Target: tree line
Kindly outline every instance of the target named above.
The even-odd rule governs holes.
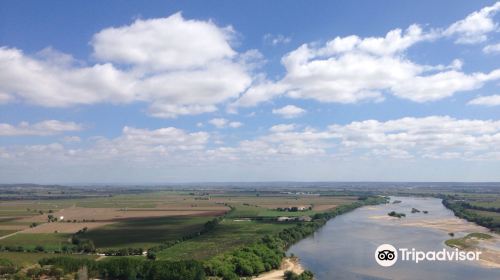
[[[468,210],[480,210],[468,203],[463,201],[455,201],[449,198],[443,198],[442,203],[445,207],[453,211],[456,216],[478,224],[482,226],[486,227],[495,232],[500,232],[500,222],[495,220],[491,217],[483,216]]]

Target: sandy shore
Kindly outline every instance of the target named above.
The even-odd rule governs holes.
[[[283,261],[279,270],[273,270],[262,274],[252,279],[257,280],[280,280],[284,278],[284,275],[285,271],[292,271],[298,274],[302,273],[304,271],[303,267],[299,264],[298,258],[285,258]]]
[[[432,228],[440,230],[447,232],[482,232],[486,233],[490,231],[488,229],[462,219],[454,218],[449,219],[424,219],[416,221],[403,221],[401,225],[408,226],[421,227],[428,228]]]
[[[388,215],[381,215],[379,216],[371,216],[372,219],[387,220],[393,220],[397,221],[398,225],[404,226],[437,229],[449,233],[456,233],[460,232],[464,235],[475,232],[479,232],[486,233],[492,236],[493,238],[489,240],[477,240],[469,250],[473,251],[478,250],[482,252],[480,256],[480,264],[486,267],[495,268],[500,268],[500,235],[491,232],[486,228],[465,220],[457,218],[433,218],[411,219],[399,219],[387,216]]]

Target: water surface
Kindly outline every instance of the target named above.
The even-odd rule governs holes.
[[[421,251],[449,249],[443,242],[450,238],[448,231],[452,230],[458,237],[474,231],[486,231],[486,229],[455,217],[452,212],[443,206],[440,199],[428,198],[393,197],[392,201],[401,199],[402,203],[363,207],[346,214],[334,218],[312,236],[297,243],[289,249],[288,254],[293,254],[299,257],[302,265],[315,273],[315,277],[319,280],[336,279],[485,279],[500,279],[500,269],[487,267],[476,261],[448,261],[422,262],[418,263],[398,261],[394,266],[385,268],[378,265],[375,260],[374,253],[378,246],[385,243],[391,244],[397,248],[414,248]],[[393,211],[406,213],[407,217],[402,219],[389,218],[386,213]],[[429,214],[419,213],[411,214],[412,207],[422,210],[428,210]],[[418,226],[430,222],[432,226]],[[448,223],[453,225],[446,229]]]

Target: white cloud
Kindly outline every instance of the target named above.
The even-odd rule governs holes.
[[[500,68],[486,73],[477,72],[468,74],[461,71],[463,62],[457,59],[453,60],[449,65],[424,65],[413,62],[405,57],[406,50],[418,42],[435,40],[441,36],[437,30],[424,31],[417,25],[412,25],[404,31],[400,29],[395,29],[387,33],[385,37],[375,37],[361,38],[357,36],[337,37],[321,45],[317,43],[305,44],[282,57],[282,63],[286,70],[286,74],[282,79],[275,82],[262,78],[256,81],[232,106],[252,106],[282,95],[293,98],[312,99],[320,102],[349,103],[356,103],[364,101],[373,101],[378,102],[384,100],[384,94],[390,93],[398,97],[417,102],[435,101],[452,96],[456,93],[481,88],[486,82],[500,79]]]
[[[0,104],[5,104],[13,101],[14,98],[10,95],[6,93],[1,93],[0,91]]]
[[[112,27],[104,29],[94,35],[91,43],[94,48],[94,56],[100,60],[133,65],[151,70],[173,70],[199,68],[211,63],[226,59],[230,59],[236,56],[236,52],[232,49],[229,43],[233,35],[233,31],[231,27],[220,28],[210,21],[187,20],[182,17],[181,13],[177,13],[165,18],[149,19],[145,20],[139,19],[132,24],[116,28]]]
[[[130,127],[124,127],[121,136],[111,140],[103,139],[98,142],[96,150],[103,153],[108,153],[107,150],[111,153],[117,154],[128,153],[132,153],[139,156],[156,155],[166,155],[175,151],[185,151],[200,150],[204,148],[209,138],[208,132],[197,132],[189,133],[183,130],[173,127],[160,128],[155,130],[141,129]]]
[[[0,170],[4,178],[13,174],[22,174],[24,178],[36,178],[39,172],[50,173],[54,181],[63,178],[75,180],[72,176],[83,175],[106,180],[132,179],[139,174],[148,174],[140,179],[183,180],[190,178],[203,181],[206,176],[227,172],[229,168],[242,176],[254,172],[255,168],[271,169],[275,176],[278,169],[285,171],[275,178],[285,178],[296,167],[306,173],[314,172],[318,168],[324,169],[327,174],[336,173],[338,167],[348,165],[349,175],[358,176],[352,169],[370,171],[370,165],[384,163],[392,166],[409,165],[416,170],[426,170],[424,166],[446,164],[439,161],[453,160],[453,166],[447,165],[447,177],[455,173],[449,170],[457,165],[471,166],[470,160],[487,167],[500,159],[500,120],[488,120],[457,119],[445,116],[430,116],[421,118],[410,117],[385,121],[369,120],[352,122],[347,124],[334,124],[323,130],[308,128],[300,129],[292,125],[277,125],[271,128],[267,134],[244,140],[232,145],[227,145],[205,132],[189,132],[173,127],[154,129],[123,128],[122,134],[115,138],[96,137],[87,139],[85,147],[73,148],[73,144],[54,143],[39,145],[14,145],[0,148]],[[60,177],[62,173],[70,177]],[[375,178],[381,174],[374,173]]]
[[[230,122],[229,125],[229,127],[234,128],[238,128],[243,126],[243,123],[239,122]]]
[[[113,166],[112,162],[134,162],[148,166],[153,166],[159,161],[173,163],[179,163],[187,159],[194,158],[194,154],[204,150],[209,139],[209,134],[205,132],[189,132],[173,127],[160,128],[152,130],[129,127],[124,127],[120,136],[111,139],[102,137],[96,137],[90,140],[89,147],[75,149],[66,147],[60,143],[54,143],[42,145],[13,146],[5,148],[5,153],[8,154],[12,164],[20,163],[25,164],[30,163],[34,164],[45,163],[52,161],[57,164],[83,166],[100,164],[102,163],[109,167]]]
[[[27,56],[17,49],[0,47],[0,91],[4,95],[8,94],[12,100],[16,96],[32,104],[50,107],[65,107],[80,104],[91,104],[101,102],[120,103],[129,102],[136,98],[133,90],[134,80],[130,75],[118,70],[112,64],[97,64],[91,67],[82,67],[66,61],[61,64],[60,58],[54,61],[36,58]]]
[[[229,121],[227,119],[221,118],[215,118],[208,121],[208,122],[214,126],[218,128],[223,128],[227,125]]]
[[[235,121],[232,121],[232,122],[226,119],[222,118],[215,118],[210,120],[207,122],[211,124],[214,126],[219,129],[227,127],[236,128],[243,126],[243,123]]]
[[[287,90],[287,85],[280,83],[275,83],[261,78],[242,95],[239,99],[232,103],[229,107],[230,111],[234,111],[238,107],[250,107],[269,100],[273,98],[278,96]]]
[[[495,4],[469,14],[466,18],[454,23],[443,32],[443,35],[448,36],[456,36],[458,37],[455,42],[461,44],[471,44],[483,42],[487,40],[487,34],[498,29],[498,23],[494,22],[493,18],[500,9],[500,2],[496,2]]]
[[[492,95],[488,96],[481,96],[474,99],[468,102],[469,105],[474,105],[493,106],[499,106],[500,104],[500,95]]]
[[[286,118],[294,118],[303,115],[307,111],[299,107],[292,105],[287,105],[283,107],[278,109],[273,109],[272,112],[274,114],[280,115],[281,117]]]
[[[48,107],[66,107],[82,104],[147,102],[150,106],[148,112],[154,117],[171,118],[182,115],[207,113],[217,111],[217,105],[238,97],[251,83],[253,70],[262,58],[257,51],[253,50],[240,54],[231,48],[230,43],[233,31],[231,27],[218,27],[211,21],[186,20],[178,13],[166,18],[138,20],[130,25],[117,28],[107,28],[95,34],[91,43],[94,48],[94,56],[103,63],[90,66],[83,66],[72,59],[70,55],[58,53],[50,49],[37,56],[24,55],[20,50],[4,47],[0,49],[0,102],[4,103],[12,101],[16,97],[27,102]]]
[[[369,155],[375,152],[375,156],[384,154],[396,157],[445,158],[452,154],[464,160],[493,157],[494,158],[498,155],[500,144],[500,121],[484,120],[472,120],[466,119],[460,120],[446,116],[432,116],[421,118],[414,118],[410,117],[382,122],[374,120],[369,120],[342,125],[331,125],[328,130],[339,139],[343,148],[352,152],[366,151]]]
[[[345,37],[337,37],[326,43],[324,47],[318,50],[317,55],[324,56],[329,56],[337,54],[355,51],[359,51],[379,56],[390,55],[404,51],[416,43],[426,40],[433,40],[440,35],[434,31],[424,32],[419,25],[414,24],[410,26],[404,31],[401,29],[395,29],[388,32],[385,37],[374,37],[360,38],[357,36],[353,35]]]
[[[494,44],[488,45],[483,48],[483,52],[489,54],[496,54],[500,53],[500,43],[496,43],[498,44]]]
[[[333,139],[334,135],[329,132],[318,131],[311,129],[305,129],[301,131],[295,131],[293,127],[275,126],[269,130],[271,133],[253,140],[246,140],[242,141],[235,147],[224,147],[216,151],[211,151],[221,157],[228,156],[227,153],[234,159],[245,160],[243,159],[264,160],[270,160],[281,159],[319,155],[327,155],[327,149],[334,145],[329,140]]]
[[[295,124],[278,124],[273,126],[268,130],[271,132],[285,132],[295,130],[296,126]]]
[[[83,129],[83,125],[72,122],[63,122],[55,120],[48,120],[32,124],[26,122],[20,122],[17,126],[9,124],[4,123],[0,123],[0,136],[26,136],[30,135],[35,136],[42,136],[58,134],[66,132],[70,132],[79,131]]]
[[[288,37],[281,34],[274,35],[269,33],[266,33],[263,38],[265,43],[275,46],[281,44],[288,44],[290,41],[291,43],[291,37]]]
[[[466,74],[462,72],[452,70],[425,76],[417,76],[399,83],[392,86],[395,95],[407,99],[417,102],[424,102],[437,100],[452,96],[458,92],[467,91],[481,88],[484,84],[486,82],[500,79],[500,68],[489,73],[478,73]]]

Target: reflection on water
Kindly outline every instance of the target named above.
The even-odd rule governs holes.
[[[455,217],[452,212],[444,207],[439,199],[431,198],[423,198],[393,197],[391,201],[399,200],[403,203],[382,205],[371,207],[363,207],[330,220],[327,224],[312,236],[301,241],[290,248],[288,254],[292,253],[299,257],[303,266],[315,273],[315,277],[319,280],[334,279],[500,279],[500,269],[487,267],[475,261],[452,261],[418,262],[420,263],[398,261],[394,266],[385,268],[378,265],[374,258],[375,249],[381,244],[387,243],[393,245],[397,248],[413,248],[423,251],[435,251],[447,248],[444,241],[450,238],[447,232],[454,232],[457,238],[471,232],[486,232],[486,229]],[[406,213],[406,218],[399,219],[386,216],[391,211]],[[429,211],[429,214],[419,213],[411,213],[412,208]],[[497,247],[499,243],[491,245]]]

